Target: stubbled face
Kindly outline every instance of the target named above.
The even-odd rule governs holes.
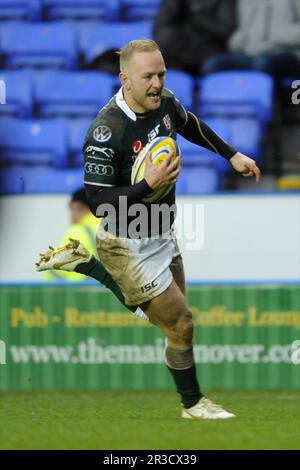
[[[71,222],[73,224],[80,223],[83,218],[89,213],[89,209],[83,204],[79,201],[71,201],[69,207],[70,208]]]
[[[124,92],[124,97],[127,103],[132,110],[138,113],[144,113],[159,108],[161,101],[161,94],[164,86],[166,69],[162,54],[158,51],[153,51],[149,52],[135,52],[126,65],[124,71],[120,73],[120,79],[122,83]]]

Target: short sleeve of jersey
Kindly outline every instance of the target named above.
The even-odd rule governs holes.
[[[84,181],[85,183],[97,186],[111,187],[116,186],[118,175],[118,147],[116,137],[113,132],[113,129],[105,122],[98,121],[92,125],[87,134],[83,148],[84,158]]]
[[[188,115],[186,110],[179,100],[176,97],[172,91],[168,89],[166,89],[168,95],[172,101],[175,111],[175,125],[177,130],[178,130],[184,127],[187,122],[188,118]]]

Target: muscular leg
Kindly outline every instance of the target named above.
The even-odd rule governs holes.
[[[163,331],[167,339],[167,344],[165,358],[166,364],[172,375],[178,392],[181,396],[183,405],[182,418],[217,419],[227,419],[236,416],[202,396],[197,380],[193,352],[193,328],[192,315],[188,308],[184,294],[185,290],[182,260],[180,256],[176,256],[172,261],[170,268],[173,274],[173,280],[170,286],[161,294],[148,302],[141,305],[142,309],[153,324]],[[123,295],[117,284],[97,259],[93,257],[88,261],[77,265],[76,271],[92,277],[106,285],[119,299],[126,306]],[[52,269],[49,264],[49,256],[42,255],[41,261],[36,265],[41,268],[41,262],[47,263],[41,270]],[[128,307],[132,310],[137,307]],[[64,263],[68,265],[65,258]]]
[[[75,269],[76,272],[83,274],[92,278],[96,280],[106,286],[119,300],[124,306],[133,312],[137,310],[138,306],[129,306],[125,304],[124,297],[119,287],[112,277],[107,271],[99,260],[92,256],[91,260],[86,263],[80,263]],[[177,255],[179,256],[174,257],[170,266],[170,268],[176,283],[182,292],[185,293],[185,279],[181,255]]]
[[[164,333],[167,339],[166,356],[166,363],[173,377],[178,392],[181,396],[182,402],[185,408],[189,408],[195,405],[203,395],[200,391],[196,376],[196,371],[193,354],[193,325],[191,312],[189,310],[183,293],[174,279],[170,286],[160,295],[148,302],[141,305],[141,309],[147,314],[151,323],[160,328]],[[177,273],[177,279],[182,288],[183,272],[181,268]]]
[[[143,311],[150,317],[150,321],[161,329],[167,337],[168,344],[166,350],[166,364],[172,376],[176,386],[177,391],[181,397],[184,408],[182,418],[192,417],[208,419],[222,418],[222,419],[234,417],[233,413],[229,413],[209,400],[204,398],[200,390],[196,375],[196,370],[193,355],[193,330],[192,315],[188,309],[184,294],[185,290],[184,273],[181,256],[178,256],[172,260],[170,268],[173,274],[174,279],[169,288],[160,295],[149,302],[141,305]],[[123,295],[119,288],[111,276],[107,272],[99,261],[94,258],[94,262],[81,264],[81,272],[95,278],[106,285],[119,299],[125,306],[133,310],[137,307],[129,307],[125,304]],[[202,397],[204,399],[199,402]]]
[[[186,350],[192,347],[193,335],[193,326],[191,313],[188,309],[185,298],[175,281],[172,281],[171,285],[160,295],[145,303],[140,306],[149,317],[149,319],[154,325],[159,327],[165,334],[168,340],[169,346],[183,350]]]
[[[91,260],[87,262],[78,264],[75,270],[77,272],[93,278],[107,287],[119,300],[124,306],[133,312],[135,312],[138,306],[129,306],[125,304],[125,300],[123,295],[118,285],[99,260],[92,256]]]

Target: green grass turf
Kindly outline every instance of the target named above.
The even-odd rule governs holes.
[[[192,421],[179,419],[180,409],[176,392],[138,391],[101,391],[97,392],[61,392],[28,394],[22,393],[0,393],[0,449],[151,449],[163,450],[171,449],[300,449],[300,433],[299,429],[300,411],[300,391],[286,391],[266,392],[256,391],[214,392],[209,394],[210,398],[221,403],[227,408],[237,414],[238,418],[226,421]]]

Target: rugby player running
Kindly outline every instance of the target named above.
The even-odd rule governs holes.
[[[84,181],[90,208],[97,217],[105,216],[99,225],[97,232],[97,249],[100,261],[90,254],[79,241],[73,240],[63,248],[51,249],[43,254],[37,264],[37,270],[60,269],[78,272],[94,278],[109,288],[121,301],[128,308],[137,315],[145,318],[162,330],[166,338],[165,363],[171,374],[182,403],[182,418],[193,419],[228,419],[236,416],[203,395],[198,382],[193,351],[193,320],[185,296],[185,278],[182,260],[172,228],[176,212],[171,210],[167,226],[164,220],[154,221],[151,217],[151,203],[144,203],[147,216],[138,236],[130,233],[129,226],[134,217],[119,213],[122,197],[126,198],[128,209],[155,191],[172,184],[173,188],[159,203],[174,207],[175,199],[175,184],[180,174],[180,158],[167,158],[158,167],[152,163],[150,153],[146,158],[144,179],[135,185],[130,184],[131,171],[134,160],[141,148],[158,136],[169,136],[175,139],[177,132],[190,141],[213,151],[228,160],[234,169],[246,177],[255,176],[257,183],[262,175],[254,160],[244,155],[229,145],[201,120],[184,108],[171,91],[164,87],[166,71],[164,60],[157,44],[151,40],[134,40],[119,50],[120,64],[120,79],[122,86],[118,92],[99,113],[91,125],[84,142],[85,172]],[[115,211],[108,211],[111,206]]]

